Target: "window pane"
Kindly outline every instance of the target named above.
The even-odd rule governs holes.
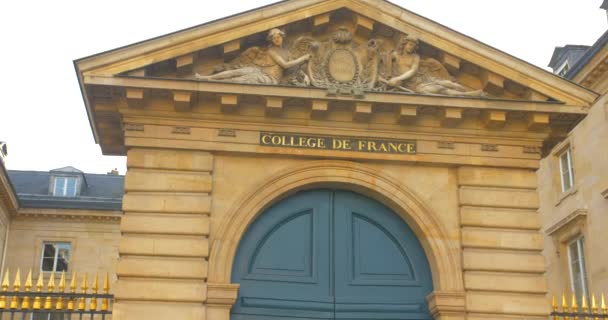
[[[70,178],[66,178],[66,188],[65,195],[71,197],[77,196],[76,195],[76,187],[77,179],[72,177]]]
[[[68,267],[70,258],[70,253],[71,247],[70,243],[45,243],[43,247],[43,255],[41,263],[41,270],[49,272],[52,271],[68,271]]]
[[[49,271],[47,272],[53,271],[54,259],[55,258],[44,258],[42,259],[42,263],[41,270],[44,271]]]
[[[55,177],[55,183],[54,188],[53,195],[58,196],[63,196],[65,193],[65,178],[63,177]]]
[[[567,149],[560,157],[560,166],[562,182],[562,191],[566,191],[570,189],[573,185],[572,176],[571,158],[570,149]]]
[[[57,258],[56,270],[54,270],[60,272],[63,271],[68,271],[69,253],[69,248],[64,245],[62,245],[59,249],[58,255]]]
[[[583,237],[572,242],[568,246],[568,251],[570,262],[569,260],[571,274],[572,288],[578,300],[581,301],[583,295],[587,297],[586,282],[586,275],[584,262],[583,241]]]
[[[43,255],[43,257],[48,258],[54,258],[55,256],[55,251],[56,253],[55,246],[52,244],[44,244]]]

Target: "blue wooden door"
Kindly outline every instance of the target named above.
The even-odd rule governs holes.
[[[431,319],[424,299],[432,290],[431,274],[426,257],[415,235],[403,220],[380,203],[355,193],[346,191],[316,190],[297,193],[266,210],[250,227],[241,241],[233,267],[232,282],[240,284],[239,297],[232,311],[232,320],[290,319]]]

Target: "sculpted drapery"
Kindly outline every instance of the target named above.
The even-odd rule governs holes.
[[[288,46],[284,45],[286,33],[276,28],[269,31],[266,38],[268,47],[250,47],[230,62],[215,67],[212,73],[208,75],[195,74],[195,78],[201,80],[257,84],[309,86],[338,90],[375,91],[392,91],[410,93],[461,96],[485,96],[483,90],[473,90],[457,83],[441,63],[434,59],[421,57],[417,51],[419,42],[417,38],[403,34],[399,36],[394,49],[390,50],[383,49],[383,39],[370,39],[364,45],[354,42],[352,33],[347,27],[339,27],[329,38],[321,40],[310,37],[299,37]]]

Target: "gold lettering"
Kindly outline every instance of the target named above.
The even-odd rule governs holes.
[[[415,153],[415,148],[414,144],[407,144],[407,152],[410,153]]]
[[[270,144],[270,140],[268,140],[272,137],[271,136],[267,134],[264,134],[262,137],[262,143],[266,145],[269,144]]]
[[[406,152],[406,144],[400,143],[398,146],[398,148],[399,152],[404,153]]]
[[[386,144],[384,142],[380,142],[380,148],[379,146],[380,151],[387,152],[388,152]]]
[[[317,144],[316,141],[318,140],[315,138],[307,138],[306,140],[306,144],[308,147],[315,148]]]
[[[279,136],[272,136],[271,141],[272,144],[275,145],[280,145],[281,143],[281,137]]]
[[[319,138],[318,141],[318,147],[324,149],[326,149],[326,145],[325,144],[326,140],[323,138]]]
[[[389,152],[399,152],[398,145],[396,143],[390,142],[389,143]]]
[[[348,140],[347,139],[343,140],[343,149],[346,150],[352,150],[351,141],[352,140]]]
[[[369,141],[368,144],[369,144],[368,149],[369,150],[376,152],[377,151],[376,142],[372,141]]]
[[[360,151],[364,150],[365,144],[367,142],[360,140],[358,142],[358,146],[357,150]]]
[[[332,149],[336,150],[340,150],[338,149],[342,148],[342,140],[335,138],[334,138],[332,142]]]

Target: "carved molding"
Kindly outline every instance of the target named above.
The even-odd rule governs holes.
[[[455,144],[452,142],[439,141],[437,147],[440,149],[455,149]]]
[[[207,283],[207,298],[206,302],[207,306],[212,305],[216,307],[220,307],[231,308],[236,301],[240,284],[224,283]]]
[[[576,223],[583,222],[581,219],[585,219],[587,215],[587,209],[577,209],[567,216],[561,219],[546,230],[546,234],[551,235],[555,234],[557,232],[562,230],[566,227]]]
[[[435,291],[427,297],[428,307],[434,320],[451,319],[465,319],[466,301],[466,295],[464,291],[456,291],[452,292],[448,291]]]
[[[191,128],[189,127],[181,126],[177,126],[173,128],[172,131],[173,134],[183,134],[187,135],[191,134]]]
[[[559,256],[563,245],[579,235],[583,235],[585,230],[587,218],[587,209],[578,209],[556,222],[545,231],[546,234],[552,237],[557,256]]]
[[[143,124],[127,123],[124,126],[124,130],[127,131],[144,131],[144,126]]]
[[[481,145],[481,149],[482,151],[491,152],[495,152],[499,151],[498,149],[498,145],[492,144],[483,144]]]

